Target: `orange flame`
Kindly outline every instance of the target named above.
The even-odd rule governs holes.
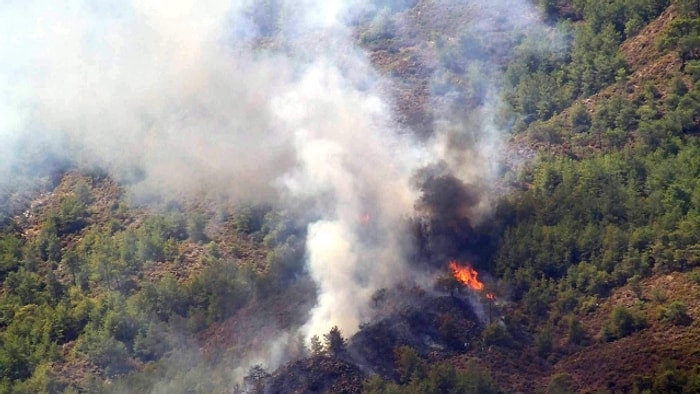
[[[463,267],[459,266],[456,261],[451,261],[449,265],[454,277],[460,282],[466,286],[474,290],[480,291],[484,289],[484,284],[478,280],[478,272],[468,265]]]
[[[370,223],[371,219],[370,215],[367,213],[364,213],[360,219],[360,222],[365,225]]]

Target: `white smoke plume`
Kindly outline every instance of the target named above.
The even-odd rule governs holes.
[[[335,324],[347,333],[354,333],[362,319],[365,307],[374,291],[402,278],[401,220],[409,213],[415,198],[408,185],[412,162],[416,165],[417,155],[392,133],[389,112],[378,97],[357,90],[328,63],[313,65],[297,86],[277,102],[278,116],[294,136],[299,167],[282,178],[287,189],[293,196],[317,198],[322,219],[310,225],[307,237],[308,266],[312,276],[319,286],[319,301],[306,328],[310,335],[326,333]]]
[[[475,161],[463,152],[479,152],[479,148],[454,149],[462,128],[475,126],[455,122],[447,114],[436,122],[436,137],[420,143],[394,122],[388,97],[381,88],[384,81],[373,69],[364,52],[357,46],[347,19],[361,10],[374,10],[370,1],[267,1],[279,16],[267,27],[255,22],[255,7],[264,3],[247,0],[189,0],[61,1],[28,0],[3,2],[0,6],[0,70],[0,84],[4,86],[0,102],[0,175],[10,182],[12,169],[18,162],[16,141],[51,141],[77,163],[106,167],[112,175],[131,184],[135,193],[179,194],[205,191],[241,199],[313,202],[315,221],[309,224],[307,243],[308,268],[319,289],[318,303],[303,331],[308,335],[325,333],[336,324],[348,336],[368,317],[368,301],[375,290],[397,283],[410,275],[404,263],[404,223],[418,197],[409,180],[416,169],[440,160],[470,183],[494,173],[492,158],[498,155],[500,137],[488,114],[478,127],[488,124],[487,137],[476,142],[485,149]],[[497,2],[500,8],[514,2]]]

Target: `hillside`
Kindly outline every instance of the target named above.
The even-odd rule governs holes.
[[[101,74],[106,92],[82,113],[41,101],[36,107],[37,124],[68,129],[66,137],[17,137],[17,151],[5,152],[11,165],[0,170],[0,393],[46,392],[406,393],[700,392],[700,49],[700,9],[690,1],[623,1],[457,2],[437,0],[377,1],[362,6],[348,3],[343,18],[321,18],[318,13],[272,1],[231,10],[223,23],[238,26],[224,35],[233,55],[212,56],[210,31],[201,26],[181,31],[158,13],[137,30],[145,35],[143,48],[119,47],[137,61],[142,50],[151,51],[149,31],[178,33],[173,42],[158,35],[153,61],[176,54],[183,63],[147,75],[153,83],[136,86],[125,97],[112,88],[114,74]],[[97,126],[122,131],[123,157],[112,154],[112,138],[85,134],[80,130]],[[151,12],[135,8],[126,26]],[[120,106],[126,98],[136,101],[135,115]]]

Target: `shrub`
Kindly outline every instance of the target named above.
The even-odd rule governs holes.
[[[694,283],[700,285],[700,272],[698,271],[693,271],[688,274],[688,278]]]
[[[148,326],[139,331],[134,340],[133,351],[134,354],[143,361],[148,361],[157,360],[164,356],[172,347],[167,329],[157,323],[151,322]]]
[[[512,340],[511,336],[503,326],[497,322],[488,325],[484,330],[482,334],[485,345],[509,346],[511,344]]]
[[[405,345],[403,345],[395,349],[394,353],[396,370],[399,376],[400,382],[408,382],[412,379],[424,379],[427,373],[427,366],[414,349]]]
[[[470,360],[467,364],[465,370],[458,373],[457,378],[457,386],[454,392],[467,393],[476,393],[480,394],[499,393],[501,392],[496,384],[489,371],[489,370],[478,364],[474,360]]]
[[[572,377],[567,373],[558,373],[550,376],[550,381],[547,387],[546,392],[548,394],[559,394],[574,393],[572,388],[573,382]]]
[[[188,217],[187,224],[187,233],[191,241],[198,243],[203,243],[208,241],[208,238],[205,233],[205,229],[208,221],[208,219],[203,213],[195,212]]]
[[[591,117],[586,108],[586,107],[581,104],[577,104],[572,106],[571,119],[571,124],[574,131],[579,133],[588,131],[591,125]]]
[[[684,302],[678,301],[674,301],[666,307],[659,307],[659,320],[668,321],[676,325],[686,325],[690,323],[690,317],[687,313],[687,307]]]
[[[584,345],[588,341],[588,337],[586,332],[581,325],[574,315],[570,315],[565,318],[565,320],[567,327],[567,337],[569,342],[575,344],[580,345]]]
[[[622,338],[642,329],[647,326],[647,322],[643,315],[636,311],[632,311],[622,306],[617,306],[612,309],[607,322],[603,328],[602,333],[602,339],[606,341],[610,341]]]
[[[535,336],[535,348],[538,355],[543,358],[547,358],[551,354],[553,346],[553,341],[551,328],[547,327]]]
[[[637,298],[641,300],[643,297],[641,283],[641,279],[639,275],[635,275],[628,279],[628,283],[630,287],[630,290],[634,293]]]
[[[658,288],[654,288],[651,293],[651,297],[653,301],[660,304],[666,302],[668,298],[665,292]]]
[[[92,328],[86,328],[85,333],[76,349],[81,352],[86,354],[96,364],[106,370],[107,374],[112,376],[118,374],[129,371],[131,368],[129,361],[129,355],[126,346],[121,342],[112,337],[106,330],[99,330]]]

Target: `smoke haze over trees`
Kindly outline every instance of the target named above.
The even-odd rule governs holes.
[[[267,201],[295,208],[300,205],[309,221],[306,246],[309,272],[319,288],[318,304],[306,328],[310,334],[322,334],[335,324],[351,334],[367,315],[366,305],[373,292],[410,276],[405,267],[406,250],[410,248],[405,221],[420,193],[410,182],[415,170],[439,161],[444,173],[481,191],[496,174],[501,133],[494,127],[498,73],[488,56],[466,45],[444,56],[435,73],[435,79],[472,72],[485,73],[476,92],[458,91],[441,82],[435,101],[435,128],[428,140],[419,138],[396,121],[384,85],[392,82],[377,73],[353,37],[352,24],[376,14],[384,6],[360,2],[215,2],[197,3],[184,0],[173,3],[134,2],[88,5],[76,0],[63,8],[39,2],[4,5],[7,34],[16,37],[3,48],[3,58],[14,59],[2,72],[11,93],[1,110],[14,120],[4,128],[4,172],[19,165],[16,145],[31,140],[45,141],[46,147],[36,155],[66,157],[81,168],[105,168],[111,176],[127,184],[134,202],[146,202],[180,196],[230,197],[235,201]],[[488,7],[476,6],[474,20],[514,5],[524,10],[503,21],[501,29],[530,29],[529,24],[536,26],[535,10],[517,2],[495,3]],[[469,119],[457,114],[463,94],[473,95]],[[463,41],[486,27],[470,24]],[[7,188],[18,184],[7,176]],[[369,215],[369,225],[359,219]]]

